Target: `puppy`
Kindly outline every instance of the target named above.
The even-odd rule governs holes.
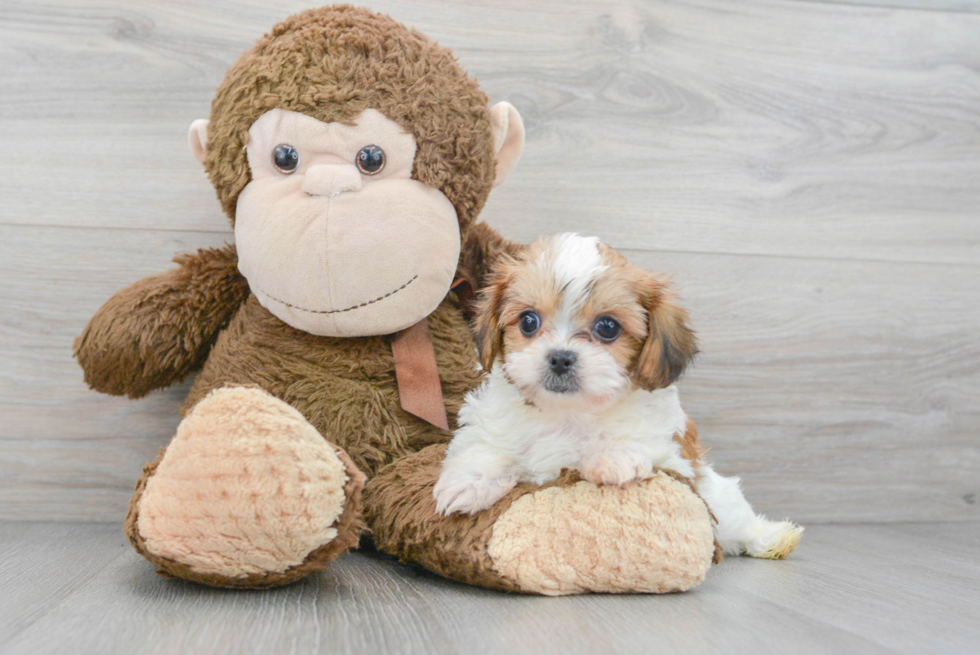
[[[555,479],[564,468],[575,469],[594,484],[619,485],[653,476],[655,469],[667,469],[692,479],[717,520],[716,535],[726,553],[782,559],[796,547],[804,529],[790,522],[772,522],[754,512],[741,493],[738,478],[722,478],[705,461],[694,423],[685,415],[674,383],[698,350],[686,314],[665,279],[631,265],[622,255],[591,237],[563,234],[535,241],[519,257],[499,264],[481,296],[476,320],[478,351],[487,376],[483,384],[467,396],[434,493],[439,514],[474,513],[491,506],[522,480],[542,484]]]

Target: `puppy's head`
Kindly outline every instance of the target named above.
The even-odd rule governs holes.
[[[678,303],[665,278],[632,266],[623,256],[594,238],[563,234],[534,241],[518,258],[501,261],[482,292],[476,321],[478,346],[484,369],[502,365],[505,375],[534,406],[592,410],[604,408],[629,394],[635,387],[652,390],[673,384],[696,353],[695,337],[687,325],[687,313]]]

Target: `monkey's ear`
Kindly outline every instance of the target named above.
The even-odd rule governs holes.
[[[640,387],[649,391],[669,386],[677,380],[698,351],[694,333],[687,325],[688,313],[681,305],[667,282],[651,274],[644,280],[641,291],[642,302],[648,313],[648,334],[634,369],[635,380]]]
[[[490,277],[487,285],[480,291],[474,323],[476,334],[476,342],[481,364],[485,372],[490,372],[492,366],[502,349],[502,328],[500,322],[500,313],[506,291],[513,277],[513,268],[509,261],[501,265]]]
[[[188,139],[192,152],[197,160],[202,164],[206,155],[207,149],[207,134],[209,121],[205,119],[198,119],[193,121],[189,129],[188,135]]]
[[[496,172],[493,186],[495,187],[502,183],[516,166],[523,151],[525,139],[525,133],[522,119],[516,108],[508,102],[504,101],[496,104],[490,109],[491,127],[493,132],[496,166]]]

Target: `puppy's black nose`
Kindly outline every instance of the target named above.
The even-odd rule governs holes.
[[[575,363],[578,357],[574,352],[566,350],[554,351],[549,354],[549,360],[550,368],[556,375],[564,375]]]

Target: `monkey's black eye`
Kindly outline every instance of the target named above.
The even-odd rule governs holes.
[[[609,316],[602,316],[596,322],[593,328],[594,332],[599,339],[604,342],[609,343],[618,338],[622,332],[622,326],[613,318]]]
[[[375,145],[369,145],[362,148],[356,155],[356,164],[361,173],[368,175],[374,175],[380,172],[384,168],[386,161],[386,157],[384,151],[379,147]]]
[[[541,320],[538,314],[533,310],[526,310],[520,315],[519,322],[519,328],[522,334],[527,337],[533,336],[538,330],[541,324]]]
[[[286,144],[280,144],[275,147],[273,154],[273,162],[277,170],[282,173],[287,175],[293,173],[297,169],[300,159],[298,151],[293,146]]]

